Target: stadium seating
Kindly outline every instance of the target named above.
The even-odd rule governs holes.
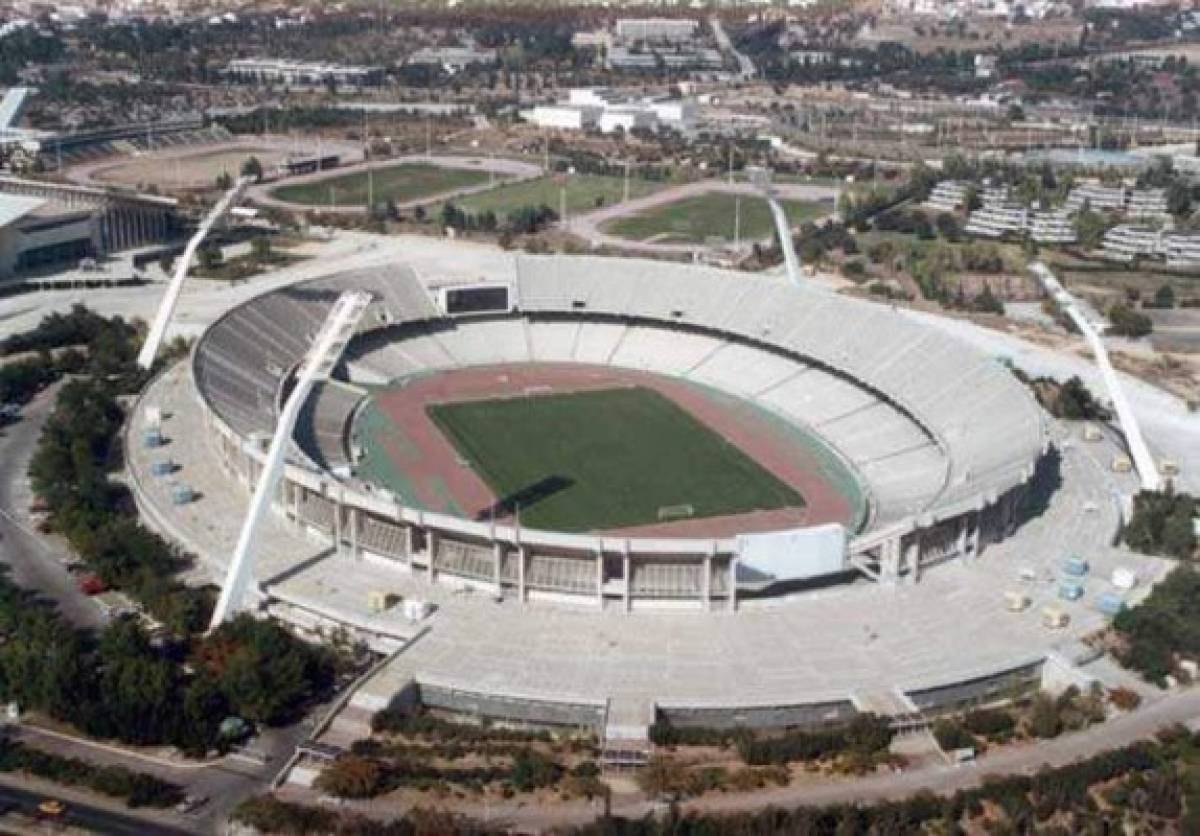
[[[350,463],[347,446],[351,419],[355,409],[364,396],[364,392],[333,381],[316,384],[297,421],[295,437],[302,450],[321,468],[343,473]]]
[[[1044,449],[1047,432],[1036,404],[1004,366],[935,329],[924,328],[895,309],[811,288],[695,266],[632,260],[614,261],[589,257],[517,257],[518,316],[443,317],[413,270],[400,265],[347,272],[264,294],[224,315],[204,336],[194,356],[195,380],[213,410],[240,434],[271,431],[284,378],[302,357],[338,291],[367,288],[376,298],[345,358],[352,381],[357,368],[371,371],[371,379],[388,380],[464,366],[535,361],[604,364],[671,375],[736,394],[823,438],[859,476],[870,494],[873,526],[919,514],[968,507],[1023,482]],[[299,441],[314,463],[332,470],[346,464],[346,428],[359,397],[357,390],[334,384],[318,388]],[[531,554],[527,578],[531,588],[587,594],[596,590],[597,579],[588,562],[559,556]],[[693,563],[666,563],[631,578],[635,591],[646,596],[693,596],[701,584]],[[476,554],[467,546],[444,543],[438,567],[468,577],[492,577],[492,552]],[[375,520],[361,535],[387,554],[404,554],[400,529]],[[515,559],[504,556],[502,576],[514,574]],[[713,589],[728,584],[723,573],[714,570]]]

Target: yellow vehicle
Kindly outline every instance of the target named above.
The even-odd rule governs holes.
[[[55,799],[48,799],[41,802],[37,808],[39,815],[49,818],[60,818],[65,815],[67,808],[63,802]]]

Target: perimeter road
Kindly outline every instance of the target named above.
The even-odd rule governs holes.
[[[73,800],[74,793],[41,793],[8,784],[8,777],[0,778],[0,804],[13,807],[21,813],[36,818],[38,805],[49,798],[61,799],[66,806],[66,813],[60,821],[63,826],[83,828],[91,832],[115,836],[188,836],[197,831],[187,830],[81,803]],[[6,831],[10,823],[0,816],[0,831]]]
[[[28,469],[43,427],[52,411],[61,384],[56,384],[41,393],[23,409],[19,421],[0,430],[0,559],[11,568],[11,577],[16,584],[44,595],[55,603],[64,617],[76,627],[99,629],[106,623],[105,616],[94,601],[78,589],[76,581],[64,567],[70,553],[57,542],[34,531],[28,511],[33,492],[27,487]]]

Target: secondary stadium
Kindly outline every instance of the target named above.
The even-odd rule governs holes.
[[[612,737],[635,737],[654,719],[722,725],[784,725],[832,721],[866,709],[896,715],[979,700],[1045,676],[1052,661],[1070,667],[1071,643],[1099,620],[1082,606],[1065,633],[1047,632],[1038,610],[1007,614],[999,597],[1018,569],[1037,572],[1059,560],[1066,525],[1102,569],[1116,512],[1109,503],[1082,512],[1110,490],[1100,462],[1069,451],[1067,480],[1051,423],[1006,365],[890,307],[768,278],[663,262],[504,254],[487,280],[445,282],[392,262],[274,288],[235,306],[204,330],[190,356],[148,388],[129,428],[130,471],[145,516],[199,554],[218,577],[298,364],[335,299],[345,290],[367,290],[373,300],[332,379],[315,389],[298,422],[280,493],[254,572],[258,605],[312,631],[345,630],[397,655],[354,699],[370,712],[399,699],[501,720],[594,726]],[[136,442],[150,412],[161,416],[176,479],[159,479],[161,453]],[[177,502],[180,479],[201,496],[198,502]],[[1037,588],[1030,597],[1050,601],[1054,590]]]

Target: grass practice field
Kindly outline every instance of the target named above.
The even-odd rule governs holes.
[[[803,506],[802,496],[663,395],[649,389],[628,388],[434,405],[427,408],[432,420],[495,493],[504,514],[519,506],[522,525],[573,532],[629,527],[660,522],[660,509],[691,505],[690,517],[707,517]]]
[[[489,174],[482,170],[443,167],[425,163],[404,163],[396,165],[376,168],[373,172],[373,198],[376,203],[389,200],[402,203],[460,189],[482,185],[488,181]],[[364,206],[368,199],[368,178],[365,170],[353,173],[332,176],[309,182],[281,186],[271,191],[272,196],[282,201],[305,205]]]
[[[548,205],[557,213],[560,209],[560,184],[552,177],[540,177],[506,185],[454,201],[456,206],[472,214],[493,210],[501,219],[510,211],[526,206]],[[621,202],[624,195],[624,178],[595,175],[573,175],[565,179],[567,212],[571,215],[592,211],[599,207]],[[665,187],[669,183],[630,178],[630,199],[642,197]]]
[[[735,206],[738,196],[727,192],[711,192],[650,208],[641,213],[611,220],[603,228],[606,233],[635,241],[653,241],[657,243],[703,243],[712,237],[733,241],[735,237]],[[768,238],[773,232],[773,222],[767,202],[761,198],[741,196],[739,232],[741,241],[753,241]],[[826,215],[834,210],[832,204],[807,201],[783,201],[784,210],[794,225]]]

